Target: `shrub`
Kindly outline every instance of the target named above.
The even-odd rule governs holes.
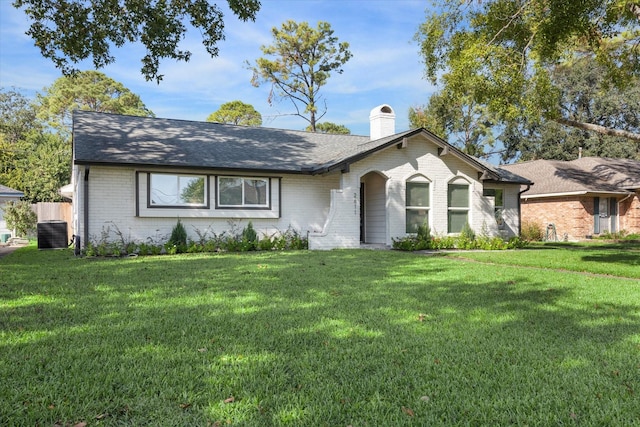
[[[640,239],[640,234],[636,233],[631,234],[626,230],[621,230],[616,232],[612,232],[608,231],[605,231],[596,238],[606,240],[629,241],[638,240]]]
[[[258,243],[258,249],[262,251],[269,251],[273,250],[274,246],[274,243],[270,237],[266,236],[265,237],[261,239]]]
[[[22,201],[15,202],[13,201],[8,201],[3,209],[4,213],[3,216],[9,229],[15,229],[18,236],[26,237],[29,232],[35,230],[37,223],[37,214],[32,210],[30,202]]]
[[[231,229],[218,235],[208,230],[204,233],[198,232],[198,241],[187,240],[185,228],[179,219],[169,238],[165,237],[148,238],[146,243],[138,243],[131,241],[127,241],[114,223],[115,233],[120,239],[110,239],[112,231],[111,227],[103,227],[100,238],[93,237],[89,239],[84,252],[86,256],[120,256],[133,253],[140,255],[153,255],[226,251],[231,252],[239,252],[261,250],[267,251],[276,250],[297,250],[308,249],[308,239],[296,230],[290,227],[284,232],[279,232],[260,239],[251,222],[240,231],[236,222],[229,222]]]
[[[241,235],[240,250],[243,251],[251,251],[255,250],[258,246],[258,237],[256,232],[253,226],[251,220],[243,230]]]
[[[431,231],[429,225],[425,222],[418,227],[417,232],[417,239],[420,241],[427,241],[427,242],[431,240]]]
[[[173,227],[172,232],[170,238],[168,242],[169,245],[174,245],[177,247],[186,247],[187,241],[187,234],[186,230],[184,226],[178,218],[177,224]]]
[[[521,225],[521,238],[526,241],[542,241],[545,235],[543,229],[541,225],[537,223],[529,221],[524,221]]]

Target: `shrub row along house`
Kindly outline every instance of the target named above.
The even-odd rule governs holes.
[[[616,233],[623,230],[630,233],[640,233],[640,161],[629,159],[615,159],[588,157],[583,157],[572,161],[538,160],[503,166],[503,168],[533,181],[535,185],[522,194],[522,220],[536,224],[543,228],[552,227],[556,238],[569,240],[579,240],[599,235]]]
[[[530,181],[506,170],[489,165],[463,153],[425,129],[395,133],[395,114],[390,106],[382,105],[372,110],[370,116],[370,136],[336,135],[258,127],[116,115],[82,111],[75,111],[73,129],[73,172],[74,230],[83,243],[94,240],[110,228],[133,241],[142,241],[168,235],[179,218],[192,238],[205,232],[222,233],[234,224],[241,227],[250,221],[259,234],[271,235],[291,228],[307,236],[310,249],[357,248],[363,243],[390,246],[393,239],[415,233],[419,225],[428,224],[433,234],[456,234],[468,223],[474,230],[509,237],[519,234],[519,195],[522,185],[531,185]]]

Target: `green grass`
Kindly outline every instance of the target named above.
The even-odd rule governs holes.
[[[447,253],[447,256],[469,259],[485,262],[492,262],[517,266],[556,269],[633,278],[640,278],[640,243],[630,243],[610,244],[594,242],[589,244],[566,243],[554,243],[532,244],[525,250],[514,251],[468,252],[455,252]]]
[[[637,272],[637,251],[624,263],[609,259],[607,249],[555,249],[489,253],[487,263],[391,251],[350,251],[180,255],[118,259],[75,259],[69,251],[37,251],[32,245],[0,260],[0,425],[140,425],[195,426],[232,425],[265,426],[541,425],[620,426],[640,425],[640,284]],[[553,264],[550,259],[572,260],[575,268],[599,273],[599,264],[608,265],[619,276],[632,269],[630,279],[515,266],[518,256],[534,268]],[[464,253],[477,259],[485,253]]]

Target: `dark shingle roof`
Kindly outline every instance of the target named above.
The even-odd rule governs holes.
[[[571,161],[547,160],[538,160],[502,166],[502,168],[532,180],[536,184],[525,194],[528,196],[569,193],[624,193],[640,188],[640,161],[628,159],[618,159],[585,157]]]
[[[338,135],[259,127],[239,126],[215,123],[118,115],[75,110],[73,128],[74,162],[78,164],[101,164],[147,166],[165,166],[189,168],[205,168],[314,174],[321,173],[346,165],[399,142],[404,138],[423,133],[430,135],[438,144],[449,147],[455,154],[481,171],[487,171],[492,180],[523,183],[528,181],[511,173],[484,163],[459,151],[442,140],[422,129],[415,129],[372,141],[366,136]]]

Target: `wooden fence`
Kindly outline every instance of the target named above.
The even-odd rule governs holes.
[[[74,233],[73,228],[73,223],[72,204],[67,202],[40,202],[31,206],[36,213],[38,222],[53,221],[55,220],[60,221],[65,221],[67,224],[67,233],[69,241],[70,241]]]

